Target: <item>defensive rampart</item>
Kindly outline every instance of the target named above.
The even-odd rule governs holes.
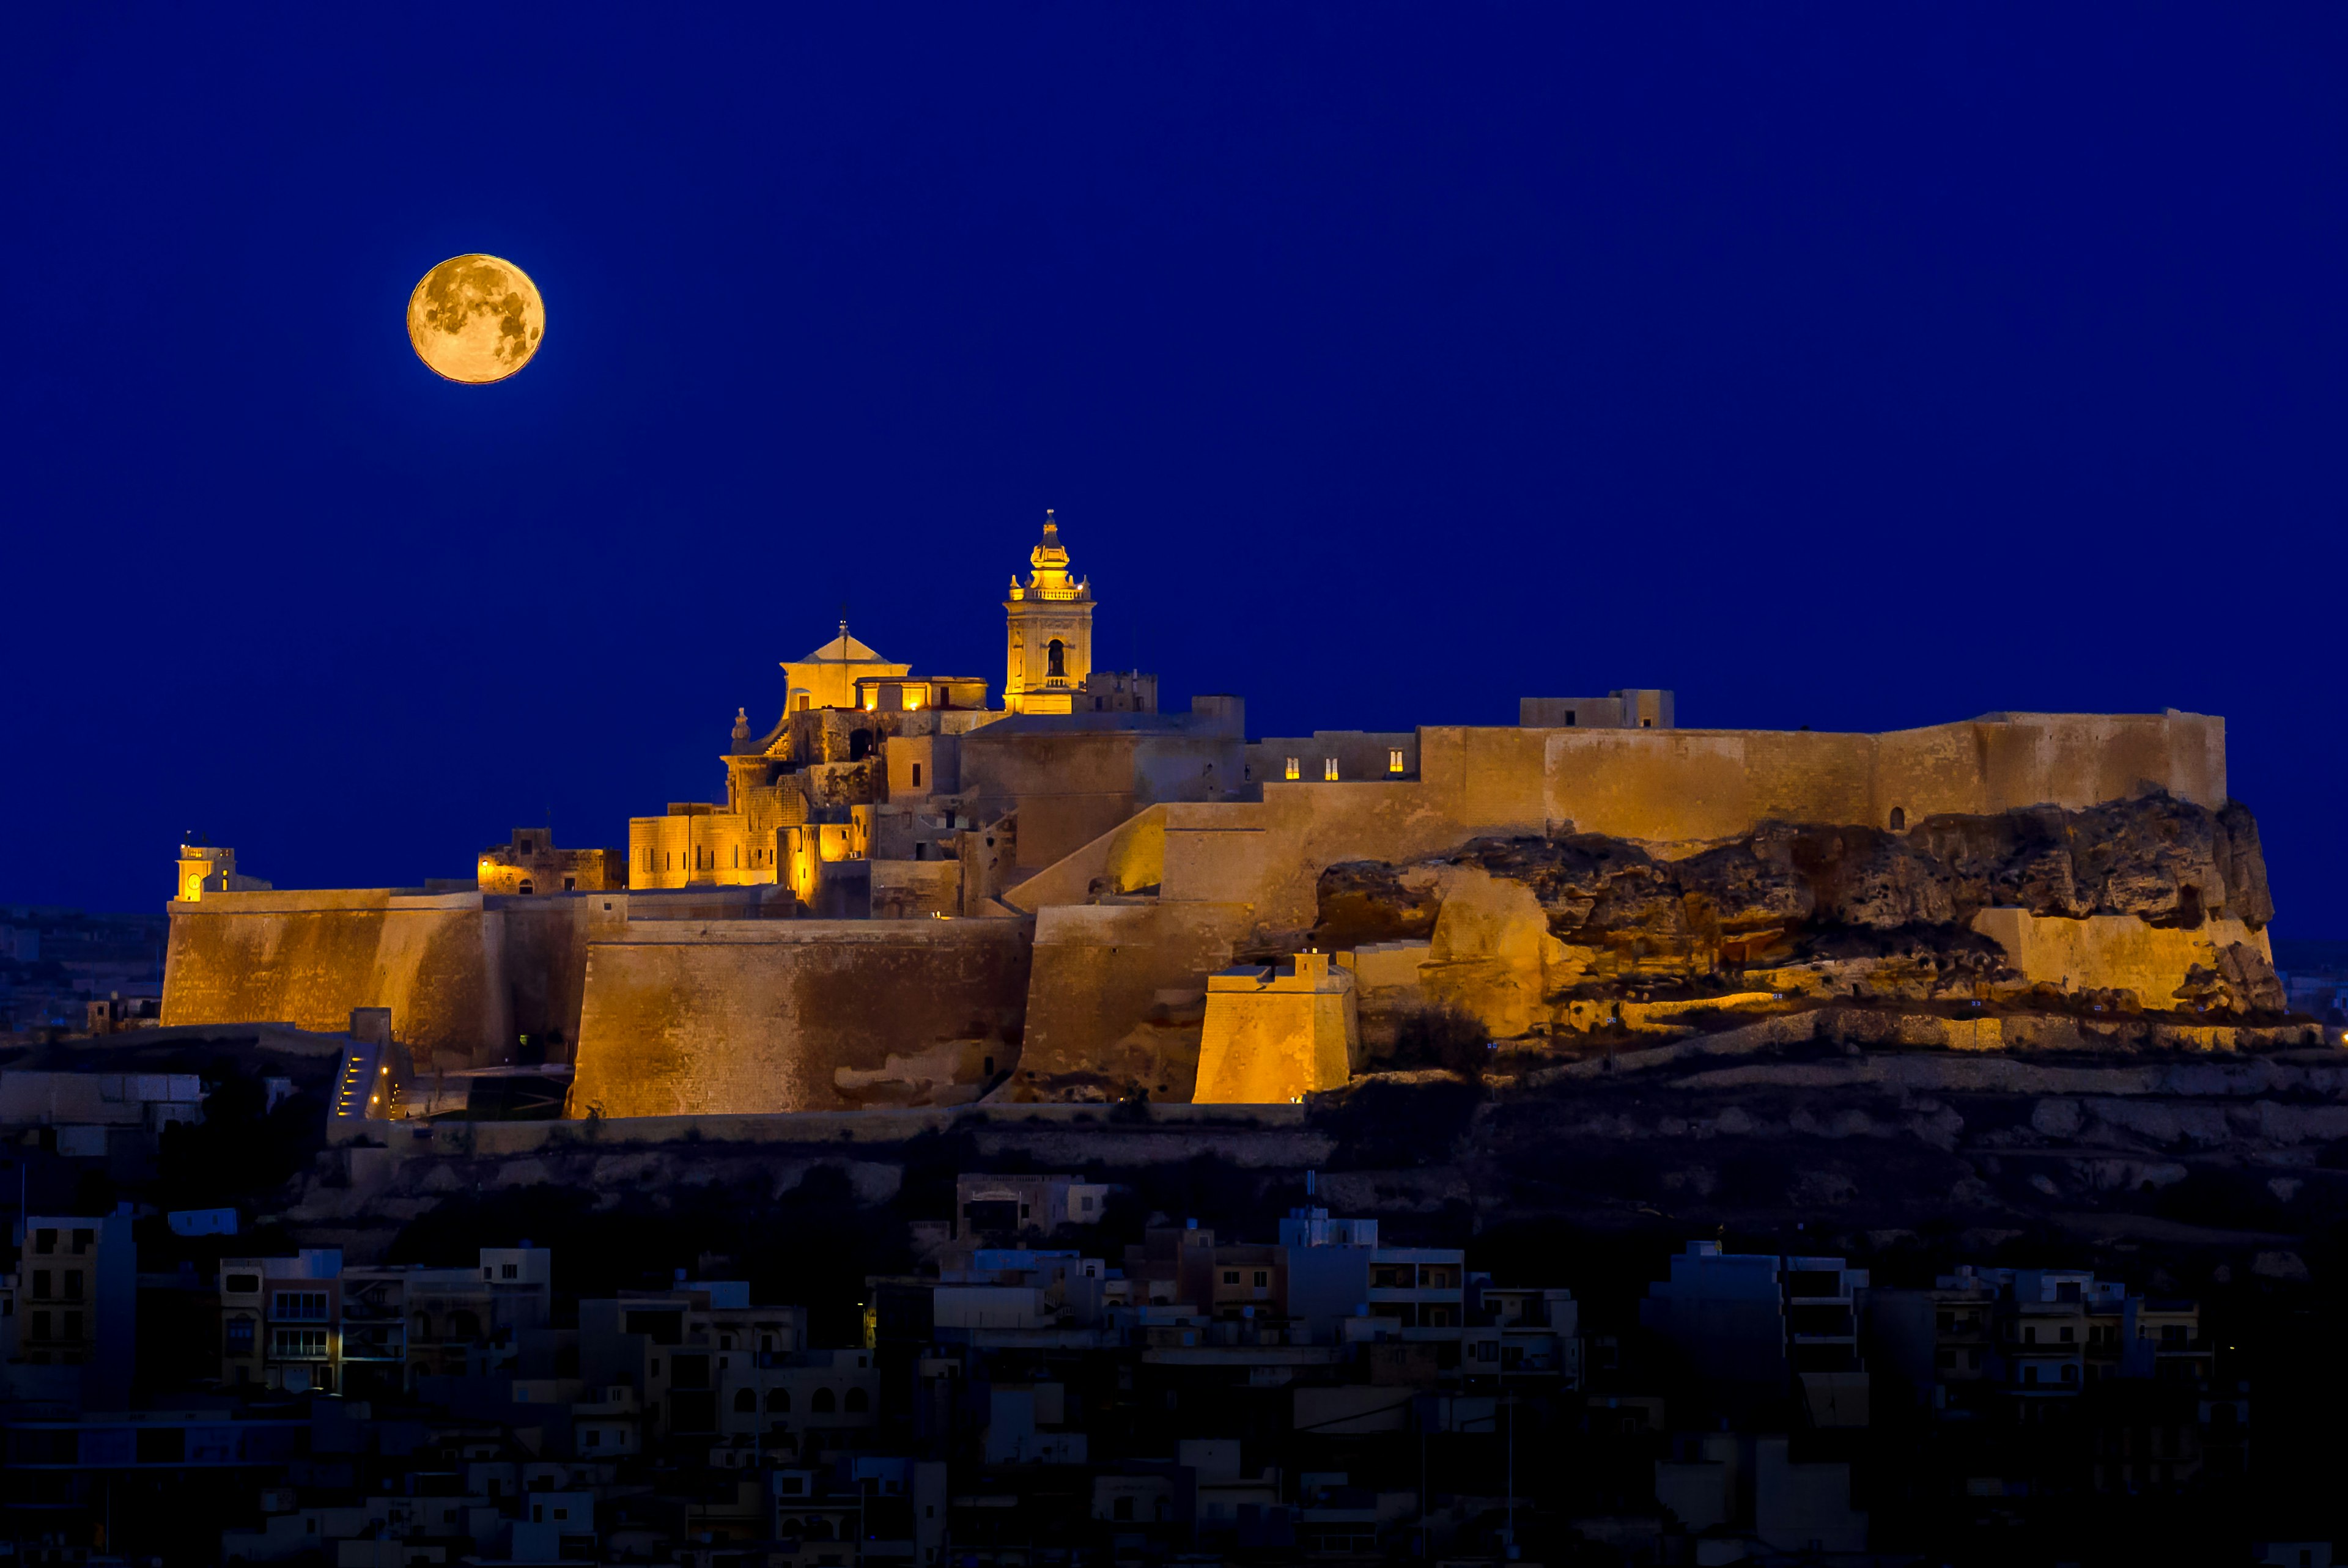
[[[522,1036],[565,1061],[579,1035],[588,942],[595,930],[638,922],[751,916],[789,907],[786,889],[732,886],[645,894],[611,892],[512,897],[471,893],[425,895],[397,888],[206,893],[200,901],[173,901],[162,1018],[167,1026],[283,1021],[308,1030],[341,1033],[355,1008],[388,1008],[396,1038],[409,1047],[419,1068],[491,1065],[513,1059]]]
[[[426,897],[385,888],[206,894],[201,902],[173,902],[161,1020],[166,1026],[282,1021],[315,1032],[341,1032],[355,1008],[388,1008],[396,1033],[424,1065],[435,1062],[462,1066],[500,1061],[522,1032],[544,1033],[575,1018],[582,899],[511,899],[472,893]],[[530,977],[518,988],[510,978],[520,969]]]
[[[598,938],[589,948],[572,1115],[617,1117],[844,1110],[868,1104],[947,1103],[976,1096],[989,1077],[1011,1069],[1018,1055],[1029,982],[1031,932],[1025,920],[638,921]]]
[[[1315,922],[1318,876],[1331,865],[1355,860],[1401,862],[1443,854],[1477,836],[1593,833],[1634,841],[1668,858],[1776,821],[1902,827],[1940,814],[1990,815],[2043,804],[2075,810],[2157,790],[2214,810],[2227,804],[2223,719],[2173,711],[2145,715],[1993,714],[1972,721],[1883,734],[1797,732],[1426,727],[1419,732],[1420,777],[1401,781],[1266,783],[1261,803],[1166,804],[1145,834],[1117,829],[1013,889],[1005,900],[1035,913],[1156,885],[1160,906],[1181,905],[1182,949],[1203,961],[1185,975],[1179,964],[1152,964],[1148,987],[1104,985],[1095,973],[1110,952],[1123,959],[1135,943],[1044,918],[1030,1010],[1054,1020],[1048,1050],[1030,1055],[1028,1067],[1046,1071],[1108,1051],[1145,1024],[1157,995],[1174,987],[1203,988],[1208,968],[1249,948],[1292,946]],[[1121,938],[1169,917],[1119,915]],[[2100,950],[2118,938],[2098,930],[2088,945]]]

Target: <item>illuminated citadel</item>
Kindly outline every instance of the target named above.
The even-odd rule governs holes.
[[[1006,660],[1000,707],[980,676],[921,674],[839,631],[785,671],[784,710],[763,733],[740,711],[723,761],[724,796],[630,820],[625,849],[562,849],[534,829],[479,855],[473,880],[407,888],[281,890],[238,872],[232,849],[183,845],[165,983],[165,1024],[277,1021],[339,1032],[355,1008],[381,1009],[423,1072],[508,1062],[525,1041],[574,1065],[573,1117],[958,1105],[991,1099],[1288,1102],[1413,1059],[1414,1041],[1465,1028],[1521,1070],[1707,1030],[1797,1031],[1827,1002],[1888,1008],[1910,1042],[1985,1048],[2039,1041],[2105,1010],[2206,1045],[2233,1022],[2280,1009],[2264,928],[2271,915],[2254,823],[2227,794],[2223,719],[2196,714],[2003,714],[1884,734],[1677,729],[1670,692],[1523,700],[1520,724],[1248,739],[1239,696],[1198,696],[1186,714],[1159,712],[1155,675],[1093,667],[1095,600],[1048,519],[1005,600]]]

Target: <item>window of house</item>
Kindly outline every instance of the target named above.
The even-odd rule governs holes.
[[[57,1232],[55,1228],[45,1228],[36,1230],[36,1251],[41,1254],[52,1254],[57,1250]]]
[[[1641,728],[1650,728],[1653,727],[1653,719],[1642,718],[1641,723]]]
[[[1294,757],[1285,758],[1285,778],[1292,781],[1301,779],[1300,760]]]
[[[1222,1277],[1224,1285],[1236,1286],[1239,1282],[1239,1272],[1235,1270],[1225,1270]]]
[[[911,765],[911,784],[913,788],[918,789],[922,786],[922,764],[917,762]]]
[[[51,1338],[52,1317],[50,1312],[37,1311],[32,1314],[32,1337],[36,1340],[46,1340]]]
[[[1323,760],[1323,781],[1336,781],[1339,777],[1337,758],[1326,756]]]
[[[502,1277],[509,1279],[514,1279],[518,1277],[518,1265],[510,1263],[502,1266]]]
[[[1391,748],[1388,753],[1388,770],[1390,774],[1399,774],[1405,771],[1405,753],[1401,748]]]
[[[303,1359],[324,1359],[326,1354],[326,1330],[322,1327],[280,1327],[273,1329],[271,1348],[272,1356],[278,1358]]]
[[[1904,831],[1906,825],[1906,815],[1903,807],[1896,806],[1890,809],[1889,816],[1889,828],[1894,832]]]
[[[83,1299],[85,1276],[79,1270],[65,1271],[63,1276],[64,1296],[68,1300],[77,1301]]]
[[[94,1230],[90,1228],[76,1228],[72,1234],[72,1250],[77,1255],[86,1254],[94,1243]]]
[[[1269,1277],[1267,1270],[1255,1270],[1253,1274],[1253,1285],[1260,1287],[1267,1286]]]
[[[33,1276],[33,1295],[36,1299],[48,1299],[54,1295],[54,1276],[51,1270],[36,1270]]]
[[[255,1342],[255,1323],[251,1317],[236,1317],[226,1319],[224,1343],[227,1354],[233,1356],[250,1356]]]
[[[815,1413],[832,1413],[836,1407],[836,1399],[832,1390],[827,1388],[818,1388],[810,1401],[811,1411]]]

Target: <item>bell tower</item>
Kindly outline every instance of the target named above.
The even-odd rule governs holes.
[[[1024,585],[1014,573],[1004,605],[1007,620],[1007,664],[1004,694],[1005,708],[1012,713],[1070,713],[1090,671],[1094,602],[1087,580],[1072,579],[1053,512],[1047,510],[1041,542],[1030,552],[1031,572]]]

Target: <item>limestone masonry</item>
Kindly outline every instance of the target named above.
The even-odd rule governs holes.
[[[594,1118],[1134,1099],[1282,1104],[1382,1070],[1538,1071],[1836,1007],[1898,1009],[1952,1039],[2009,1046],[2056,1015],[2094,1030],[2134,1019],[2199,1030],[2288,1028],[2264,931],[2272,913],[2255,822],[2227,793],[2223,719],[2198,714],[1999,714],[1881,735],[1680,729],[1669,691],[1524,699],[1519,725],[1248,738],[1239,696],[1198,696],[1185,713],[1160,712],[1156,675],[1093,667],[1095,600],[1050,519],[1008,596],[1002,705],[980,675],[919,675],[848,632],[784,664],[784,708],[762,733],[741,709],[721,756],[724,796],[631,819],[624,847],[560,848],[541,828],[479,852],[472,880],[382,889],[281,890],[237,872],[233,849],[183,845],[171,915],[162,1021],[343,1028],[354,1009],[384,1009],[420,1073],[541,1060],[574,1067],[569,1113]]]

